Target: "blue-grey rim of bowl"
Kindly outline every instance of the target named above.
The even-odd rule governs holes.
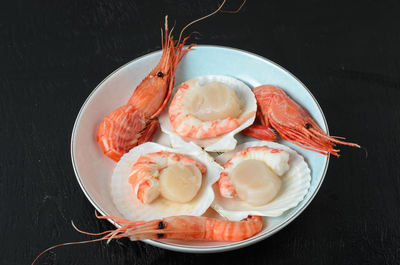
[[[151,245],[173,251],[192,253],[214,253],[234,250],[252,245],[273,235],[285,227],[304,211],[316,195],[325,177],[328,168],[330,156],[328,155],[322,176],[315,190],[307,202],[300,208],[287,220],[268,233],[256,235],[251,238],[244,241],[235,242],[225,246],[206,247],[192,246],[182,246],[160,241],[146,239],[142,241]],[[76,177],[81,188],[88,199],[98,212],[104,216],[108,216],[105,212],[92,198],[86,189],[82,181],[75,165],[74,152],[75,133],[78,122],[87,103],[92,96],[102,84],[118,71],[123,68],[132,63],[139,60],[144,57],[160,52],[162,50],[158,50],[141,56],[130,61],[120,67],[107,76],[104,80],[102,80],[90,94],[85,101],[82,106],[75,121],[72,133],[71,142],[71,155],[72,163]],[[295,76],[287,70],[278,64],[268,59],[256,54],[236,48],[214,45],[197,45],[196,47],[228,49],[243,53],[250,56],[267,61],[284,71],[298,81],[306,90],[310,95],[321,112],[326,129],[326,131],[329,135],[329,131],[327,122],[323,112],[318,102],[308,88]],[[112,220],[107,219],[111,224],[116,225]]]

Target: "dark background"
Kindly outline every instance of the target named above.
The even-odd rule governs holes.
[[[108,244],[104,242],[59,248],[44,255],[36,264],[213,264],[357,264],[400,264],[400,258],[400,179],[399,175],[400,93],[400,1],[359,1],[249,1],[239,14],[219,14],[192,27],[201,33],[191,40],[197,43],[229,46],[249,51],[273,60],[290,71],[306,84],[319,102],[326,116],[332,134],[344,136],[368,148],[368,159],[360,149],[343,148],[340,159],[332,158],[324,183],[314,200],[300,216],[283,230],[258,244],[232,252],[217,254],[181,254],[125,240]],[[0,10],[0,203],[0,264],[29,264],[40,251],[56,243],[88,239],[71,228],[71,219],[84,230],[99,231],[112,228],[108,222],[97,220],[93,215],[93,208],[82,192],[75,178],[70,157],[70,138],[74,121],[83,102],[96,85],[116,68],[139,56],[160,49],[160,32],[164,15],[168,14],[171,21],[176,20],[178,30],[190,21],[212,11],[218,5],[217,1],[135,1],[131,0],[65,1],[3,1]],[[240,5],[240,1],[231,0],[226,7],[233,9]]]

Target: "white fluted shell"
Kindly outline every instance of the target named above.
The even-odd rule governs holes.
[[[241,102],[242,104],[242,111],[240,115],[244,117],[247,115],[251,116],[237,128],[225,134],[216,137],[203,139],[197,139],[181,136],[175,132],[170,121],[168,110],[169,106],[165,108],[159,117],[161,128],[163,132],[169,135],[172,147],[179,148],[186,143],[192,142],[210,152],[220,152],[231,151],[236,147],[237,141],[234,136],[238,133],[243,130],[254,122],[257,108],[257,105],[255,97],[251,89],[244,83],[232,77],[223,75],[208,75],[202,76],[189,80],[192,81],[198,81],[201,86],[212,82],[219,82],[227,85],[231,87]],[[172,92],[170,103],[177,91],[177,86]]]
[[[222,167],[218,164],[205,152],[199,147],[193,144],[186,144],[185,149],[181,150],[174,149],[155,143],[147,142],[132,149],[121,158],[114,171],[111,180],[111,193],[114,204],[123,217],[130,220],[149,220],[171,216],[182,215],[189,215],[200,216],[209,208],[214,198],[214,193],[212,186],[218,179]],[[201,188],[195,198],[187,203],[181,203],[169,201],[161,196],[153,202],[149,204],[142,204],[137,198],[133,190],[131,185],[128,181],[130,172],[133,165],[141,155],[148,153],[158,152],[165,151],[183,154],[192,159],[203,163],[207,168],[207,173],[203,176]]]
[[[310,186],[311,179],[310,170],[307,164],[302,156],[292,149],[284,145],[275,142],[261,141],[251,141],[240,145],[232,152],[221,154],[215,160],[223,166],[235,153],[249,147],[262,146],[266,146],[277,149],[281,149],[289,153],[289,169],[286,173],[282,175],[282,184],[281,189],[277,196],[270,202],[264,205],[256,206],[250,204],[237,198],[225,198],[220,195],[219,188],[217,183],[213,186],[215,193],[215,199],[212,206],[219,214],[230,220],[237,221],[241,220],[249,215],[255,215],[273,217],[281,216],[286,210],[297,206],[299,202],[301,202],[307,193]]]

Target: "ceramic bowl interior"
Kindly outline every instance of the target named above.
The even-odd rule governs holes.
[[[113,203],[110,194],[110,179],[115,166],[115,162],[106,157],[102,152],[95,139],[96,130],[99,124],[111,111],[126,103],[135,88],[140,82],[157,63],[161,55],[161,51],[157,51],[134,60],[117,69],[98,85],[89,96],[83,105],[79,113],[74,126],[71,142],[72,161],[77,179],[83,191],[91,203],[101,214],[111,216],[121,216]],[[199,45],[187,54],[180,64],[176,74],[176,85],[198,76],[212,74],[232,76],[246,83],[252,88],[262,84],[272,84],[282,88],[297,102],[306,108],[323,130],[328,131],[327,124],[322,111],[317,102],[308,89],[293,75],[278,65],[260,56],[247,52],[227,47],[207,46]],[[175,251],[201,253],[218,252],[236,249],[255,243],[272,235],[287,225],[306,208],[317,192],[324,178],[328,165],[329,157],[300,148],[290,143],[281,140],[280,142],[294,149],[306,158],[306,162],[310,165],[312,179],[310,188],[305,198],[298,206],[287,211],[281,217],[265,218],[265,227],[258,235],[241,242],[186,242],[145,240],[146,243]],[[154,141],[164,144],[169,144],[168,136],[158,133]],[[238,143],[247,140],[239,136]]]

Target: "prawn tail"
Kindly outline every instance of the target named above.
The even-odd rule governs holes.
[[[262,218],[259,216],[250,216],[240,221],[233,221],[223,220],[208,218],[207,223],[207,233],[206,238],[207,240],[226,241],[239,241],[244,240],[253,236],[260,232],[262,230],[263,224]]]

